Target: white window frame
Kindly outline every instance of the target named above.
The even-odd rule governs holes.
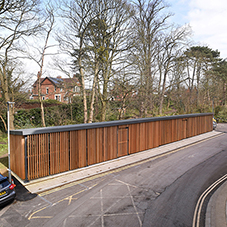
[[[55,94],[55,100],[57,100],[61,102],[61,95],[59,94]],[[56,98],[59,97],[59,100]]]

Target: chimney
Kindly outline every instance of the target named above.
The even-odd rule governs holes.
[[[60,74],[59,76],[57,76],[58,79],[62,79],[61,78]]]

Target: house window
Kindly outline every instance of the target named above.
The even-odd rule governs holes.
[[[77,86],[76,85],[73,89],[73,92],[75,92],[79,93],[80,92],[80,88]]]
[[[45,100],[45,97],[43,95],[42,100]]]
[[[60,92],[64,91],[62,90],[64,89],[60,88]]]
[[[55,100],[60,101],[61,101],[61,95],[55,95]]]
[[[49,88],[46,88],[46,94],[50,93],[49,92]]]
[[[56,87],[55,85],[54,90],[56,93]]]

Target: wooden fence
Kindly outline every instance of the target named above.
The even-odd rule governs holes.
[[[163,145],[169,143],[177,141],[213,130],[212,119],[214,114],[210,113],[204,114],[193,114],[163,117],[136,119],[98,123],[53,127],[18,130],[14,130],[10,132],[11,148],[11,170],[15,173],[22,179],[26,181],[79,168],[98,163],[124,156]]]

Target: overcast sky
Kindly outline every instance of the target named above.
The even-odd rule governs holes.
[[[190,25],[193,31],[193,40],[200,45],[207,45],[214,50],[218,49],[220,52],[222,58],[227,58],[227,1],[225,0],[166,0],[166,2],[170,4],[170,11],[175,14],[172,19],[172,21],[181,25],[187,24],[191,24]]]

